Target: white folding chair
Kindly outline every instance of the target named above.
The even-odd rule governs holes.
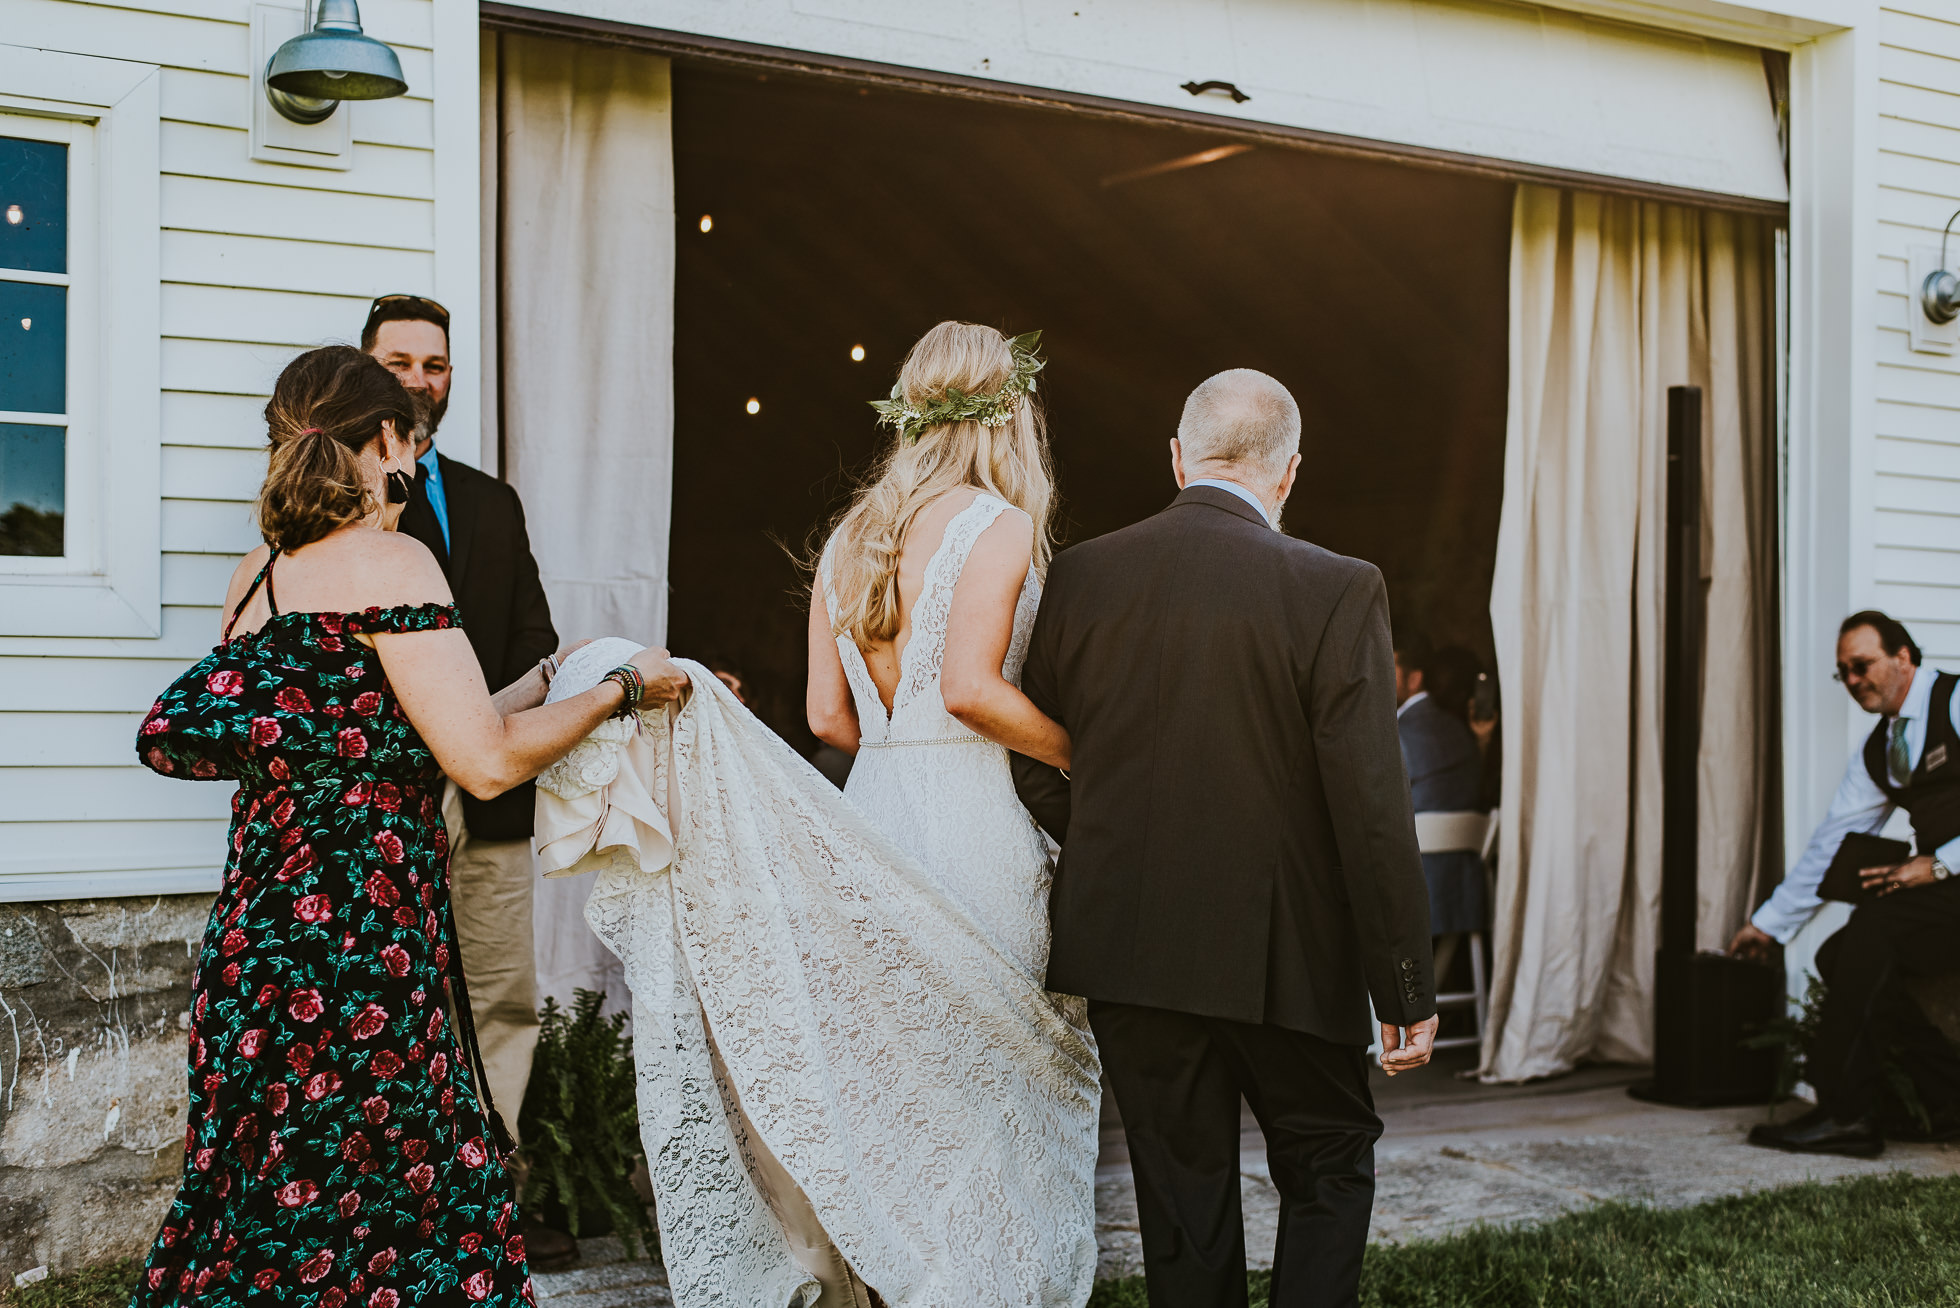
[[[1478,853],[1487,869],[1496,831],[1497,814],[1471,811],[1421,812],[1414,815],[1418,847],[1423,854],[1465,852]],[[1433,1046],[1437,1049],[1483,1044],[1488,1019],[1488,995],[1482,931],[1465,932],[1470,955],[1472,989],[1465,992],[1439,992],[1436,1001],[1439,1009],[1471,1007],[1475,1034],[1438,1039]]]

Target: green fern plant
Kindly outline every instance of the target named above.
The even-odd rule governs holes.
[[[631,1177],[643,1158],[630,1039],[624,1032],[625,1013],[601,1016],[604,994],[579,988],[569,1013],[548,998],[540,1014],[540,1033],[532,1071],[520,1115],[521,1152],[528,1169],[522,1200],[529,1212],[562,1217],[565,1229],[576,1238],[583,1223],[608,1222],[633,1257],[640,1243],[657,1256],[658,1235]]]

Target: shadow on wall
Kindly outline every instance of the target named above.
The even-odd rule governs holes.
[[[144,1256],[175,1190],[181,1170],[187,1095],[185,1048],[191,976],[210,910],[210,896],[190,895],[145,899],[60,901],[30,905],[0,905],[0,1276],[4,1285],[21,1272],[44,1265],[57,1274],[106,1260]]]

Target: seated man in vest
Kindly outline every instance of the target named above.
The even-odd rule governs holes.
[[[1817,1109],[1786,1124],[1753,1128],[1750,1142],[1784,1150],[1870,1157],[1882,1152],[1885,1138],[1960,1137],[1960,1055],[1923,1013],[1901,981],[1960,969],[1960,810],[1960,705],[1954,693],[1960,676],[1921,668],[1921,652],[1902,625],[1881,612],[1865,610],[1843,621],[1837,648],[1837,678],[1863,709],[1882,716],[1867,742],[1851,759],[1826,817],[1783,883],[1733,940],[1731,953],[1762,958],[1774,943],[1787,943],[1819,908],[1818,887],[1845,835],[1877,832],[1897,807],[1911,814],[1916,856],[1894,867],[1866,869],[1862,880],[1880,896],[1858,905],[1848,923],[1820,948],[1817,966],[1827,989],[1821,1024],[1808,1058],[1807,1077],[1819,1095]],[[1888,1060],[1910,1078],[1932,1130],[1880,1112]]]

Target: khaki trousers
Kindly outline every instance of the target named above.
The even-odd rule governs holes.
[[[452,906],[488,1088],[498,1111],[514,1137],[539,1035],[537,984],[532,922],[532,894],[536,877],[530,841],[477,841],[465,829],[459,787],[450,781],[445,792],[444,817],[450,843]]]

